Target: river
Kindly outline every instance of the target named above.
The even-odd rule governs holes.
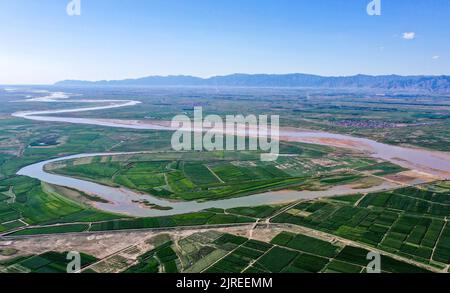
[[[398,185],[387,182],[371,188],[354,190],[349,186],[337,186],[325,191],[286,191],[270,192],[243,197],[205,202],[174,202],[148,195],[141,194],[127,189],[110,187],[84,180],[49,173],[44,170],[45,165],[60,161],[80,158],[109,155],[130,154],[137,153],[101,153],[97,154],[81,154],[45,161],[22,168],[17,174],[37,179],[41,181],[74,189],[106,199],[109,203],[92,202],[92,205],[100,210],[137,217],[149,217],[174,215],[201,211],[210,208],[221,208],[226,209],[238,207],[248,207],[261,205],[286,203],[301,200],[372,192],[392,189]],[[336,147],[344,147],[365,152],[372,157],[386,160],[405,167],[446,179],[450,178],[450,157],[449,153],[387,145],[368,139],[330,133],[305,131],[289,128],[283,128],[280,132],[281,140],[319,144]],[[72,113],[111,109],[139,105],[140,101],[126,100],[88,100],[84,99],[70,100],[68,96],[61,93],[52,93],[48,97],[32,98],[27,102],[90,103],[103,103],[107,105],[54,110],[18,112],[11,115],[15,117],[37,121],[95,125],[109,127],[149,130],[174,131],[168,122],[145,122],[133,120],[57,117],[50,115],[55,114]],[[157,206],[171,208],[166,210],[154,209],[142,204],[143,199]]]

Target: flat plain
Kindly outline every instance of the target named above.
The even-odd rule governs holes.
[[[6,106],[0,109],[0,248],[0,270],[6,272],[63,272],[65,261],[61,255],[76,248],[85,254],[86,262],[82,269],[88,272],[335,272],[354,273],[365,272],[368,251],[381,252],[384,272],[448,272],[450,263],[450,183],[444,179],[428,176],[361,153],[341,148],[308,144],[281,142],[281,159],[269,163],[259,161],[259,152],[172,152],[170,145],[171,132],[147,131],[60,123],[36,122],[10,117],[11,113],[18,111],[56,109],[67,107],[65,103],[23,103],[27,88],[11,92],[0,90],[0,99]],[[192,114],[193,106],[202,106],[207,113],[223,115],[230,113],[279,114],[283,126],[345,134],[373,139],[385,143],[449,152],[449,97],[412,94],[379,96],[371,92],[332,92],[325,90],[279,89],[136,89],[93,89],[71,88],[69,92],[99,99],[133,97],[143,102],[139,106],[92,112],[70,113],[70,117],[148,120],[168,120],[180,113]],[[340,186],[350,186],[356,191],[389,182],[398,186],[391,190],[262,206],[227,209],[212,209],[185,215],[149,218],[137,218],[104,212],[92,206],[103,200],[94,195],[16,175],[20,168],[45,160],[83,153],[140,152],[150,153],[121,156],[112,155],[60,162],[46,167],[49,172],[132,190],[167,200],[207,202],[220,199],[239,198],[271,191],[318,191]],[[123,233],[148,233],[144,236],[134,237],[125,253],[122,246],[114,248],[106,258],[92,244],[78,245],[74,239],[109,235],[118,241]],[[43,241],[49,237],[68,243],[60,248]]]

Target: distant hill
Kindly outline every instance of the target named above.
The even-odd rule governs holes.
[[[142,78],[134,79],[103,81],[97,81],[93,82],[89,81],[67,80],[56,83],[57,86],[222,86],[245,87],[301,87],[324,88],[365,88],[389,90],[401,90],[422,91],[446,93],[450,93],[450,76],[410,76],[388,75],[378,76],[360,75],[341,77],[327,77],[315,75],[303,74],[285,74],[281,75],[271,74],[234,74],[232,75],[211,77],[206,79],[192,76],[151,76]]]

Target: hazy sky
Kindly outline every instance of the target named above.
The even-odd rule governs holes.
[[[366,7],[370,0],[113,0],[81,0],[82,10],[80,16],[67,16],[66,7],[70,0],[0,0],[0,84],[50,83],[64,79],[83,79],[87,80],[116,79],[154,75],[187,74],[205,77],[233,73],[289,73],[296,72],[326,75],[377,74],[450,74],[450,0],[382,0],[382,16],[367,16]]]

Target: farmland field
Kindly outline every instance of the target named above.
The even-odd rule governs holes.
[[[405,291],[404,285],[438,286],[436,282],[410,277],[404,282],[389,281],[390,275],[358,286],[357,278],[369,274],[432,273],[432,277],[450,272],[450,1],[443,0],[334,0],[202,0],[198,1],[40,0],[0,0],[0,209],[0,274],[24,273],[25,281],[13,282],[13,291],[0,282],[2,292],[16,291],[20,286],[30,286],[23,291],[41,291],[29,274],[83,273],[85,277],[102,278],[96,274],[120,274],[127,279],[143,273],[143,290],[232,291],[245,288],[282,290],[284,284],[299,291],[329,285],[333,293],[341,283],[348,289],[380,286],[386,279],[389,283],[378,291]],[[120,281],[118,277],[95,284],[114,284],[138,287],[138,282]],[[359,274],[346,282],[346,275],[333,282],[330,274]],[[61,288],[43,277],[45,289]],[[327,274],[321,281],[314,281],[310,274]],[[71,287],[87,285],[67,282]]]
[[[67,253],[48,252],[38,255],[26,256],[14,259],[10,261],[4,262],[0,262],[0,267],[6,267],[1,271],[4,273],[66,273],[68,264],[66,257]],[[96,258],[92,256],[84,254],[81,254],[81,268],[85,267],[95,262]]]
[[[275,162],[261,162],[259,151],[196,151],[174,152],[170,146],[171,132],[69,124],[39,123],[5,116],[0,121],[0,232],[0,242],[15,238],[18,242],[49,237],[70,238],[94,235],[165,231],[169,236],[155,244],[137,245],[134,250],[142,252],[131,259],[121,252],[110,259],[99,258],[86,272],[215,272],[219,273],[264,272],[282,273],[327,272],[359,273],[366,270],[368,252],[375,250],[382,253],[383,272],[416,272],[449,270],[450,230],[448,219],[450,213],[449,182],[436,177],[429,177],[419,172],[348,148],[286,141],[280,142],[280,157]],[[143,152],[130,154],[111,154],[60,161],[44,166],[47,172],[81,179],[116,188],[122,188],[168,201],[205,203],[222,199],[237,199],[268,192],[321,192],[344,186],[353,190],[355,195],[321,198],[271,205],[236,207],[227,209],[215,208],[171,216],[139,217],[102,211],[101,206],[111,202],[97,195],[16,175],[21,168],[48,159],[86,153],[114,153]],[[275,92],[270,95],[256,89],[237,99],[238,91],[229,89],[216,96],[199,89],[197,99],[209,113],[224,115],[236,109],[264,113],[270,100],[270,113],[286,113],[289,103],[299,102],[282,120],[282,125],[356,135],[399,144],[405,143],[390,136],[405,131],[402,127],[383,129],[387,134],[382,136],[374,129],[348,127],[353,123],[345,122],[361,108],[368,109],[374,105],[365,98],[357,102],[352,94],[343,94],[345,101],[339,110],[331,101],[335,98],[327,93],[313,93],[322,97],[313,104],[302,98],[304,90]],[[436,129],[444,128],[448,118],[440,117],[433,109],[425,118],[401,104],[395,113],[385,110],[366,111],[361,119],[372,125],[374,119],[389,120],[395,115],[406,128],[415,127],[415,137],[408,143],[445,151],[445,132],[421,133],[431,126],[425,123],[441,119]],[[117,119],[142,119],[152,112],[151,119],[166,120],[180,111],[192,114],[191,96],[175,88],[150,97],[137,93],[144,103],[134,108],[118,108],[114,114]],[[25,256],[21,246],[0,250],[0,260],[13,260],[12,264],[0,264],[1,270],[30,272],[62,271],[62,263],[51,264],[44,253],[57,253],[50,247]],[[57,102],[50,105],[9,103],[10,111],[58,108],[68,106]],[[100,111],[69,114],[72,118],[108,117],[109,111]],[[97,99],[114,94],[106,90],[102,94],[74,88],[74,93],[91,94]],[[388,184],[387,190],[367,193],[358,190],[374,188]],[[190,236],[174,236],[177,232],[192,229],[196,232]],[[169,208],[148,203],[148,208],[163,212]],[[169,103],[175,93],[180,98],[176,103]],[[229,229],[243,229],[237,234],[227,233]],[[21,263],[29,257],[32,268]],[[375,106],[385,105],[386,100],[380,99]],[[324,115],[321,111],[333,114],[336,118]],[[13,98],[20,99],[20,93],[15,93]],[[316,237],[323,233],[330,238]],[[208,232],[195,230],[204,228]]]
[[[48,170],[53,173],[86,179],[110,186],[120,186],[164,198],[174,199],[204,201],[243,196],[267,191],[287,189],[319,189],[341,184],[361,184],[369,177],[351,169],[368,168],[377,162],[363,157],[347,156],[340,150],[296,144],[289,147],[289,157],[281,158],[276,162],[270,163],[259,162],[259,153],[245,152],[213,152],[206,156],[195,153],[160,153],[124,156],[107,156],[59,162],[47,166]],[[391,164],[386,163],[394,173],[404,171]],[[305,155],[309,150],[314,150],[314,155]],[[339,164],[334,158],[339,156]]]
[[[126,252],[115,258],[122,264],[116,264],[118,272],[129,273],[163,273],[186,272],[221,273],[249,273],[253,272],[292,273],[312,273],[316,272],[335,273],[364,273],[368,264],[367,258],[368,250],[350,246],[338,242],[331,244],[326,241],[300,234],[281,232],[269,243],[230,234],[213,231],[192,234],[191,236],[173,239],[167,233],[145,240],[147,249],[142,250],[142,245],[128,248]],[[51,262],[57,261],[60,254],[49,252],[41,255],[20,257],[8,262],[0,262],[0,269],[11,272],[16,271],[41,273],[50,270],[62,272],[67,262],[59,258],[60,264]],[[383,255],[381,259],[383,266],[383,272],[388,273],[414,272],[419,273],[428,272],[424,269]],[[91,273],[100,272],[105,269],[104,262],[86,254],[82,254],[83,264],[84,270]],[[137,262],[130,262],[127,257],[137,256]],[[287,243],[284,239],[290,239]],[[302,242],[308,245],[303,246]]]
[[[369,194],[356,203],[334,200],[325,200],[306,202],[301,203],[275,218],[273,222],[282,223],[290,223],[319,230],[362,243],[369,246],[438,267],[445,267],[450,263],[450,259],[447,252],[449,247],[447,214],[449,207],[446,203],[450,194],[450,189],[436,188],[442,184],[438,183],[433,185],[424,185],[414,188],[399,189],[389,193],[375,194]]]

